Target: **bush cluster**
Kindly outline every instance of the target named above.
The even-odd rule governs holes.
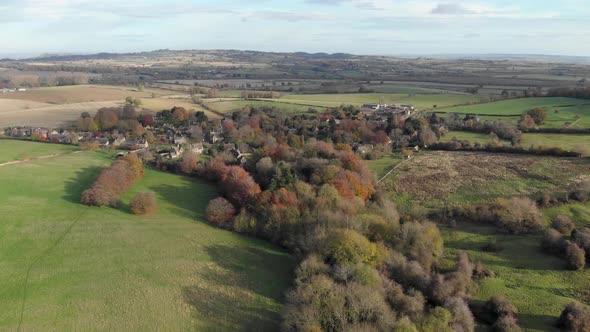
[[[531,233],[539,231],[544,228],[545,222],[544,217],[534,201],[525,197],[515,197],[511,198],[498,198],[495,202],[488,204],[471,206],[455,212],[471,220],[494,224],[502,230],[512,234],[518,234]]]
[[[143,177],[143,165],[141,160],[133,154],[129,154],[124,157],[118,159],[111,164],[111,166],[103,170],[90,189],[85,190],[81,196],[82,203],[91,206],[105,206],[109,205],[115,207],[119,206],[119,199],[120,195],[129,189],[133,183]]]

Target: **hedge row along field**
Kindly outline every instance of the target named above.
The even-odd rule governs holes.
[[[143,163],[138,157],[133,154],[129,154],[114,161],[110,167],[102,171],[98,178],[93,184],[91,188],[84,191],[81,196],[82,203],[91,206],[107,206],[118,207],[120,203],[119,197],[130,188],[132,184],[142,178],[144,174]]]

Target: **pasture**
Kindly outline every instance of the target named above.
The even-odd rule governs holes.
[[[110,153],[82,152],[0,167],[0,214],[4,216],[0,227],[0,330],[156,330],[240,331],[250,330],[273,331],[277,329],[283,293],[289,286],[294,261],[285,253],[264,242],[214,228],[202,222],[207,201],[217,195],[210,185],[189,178],[148,170],[144,178],[122,197],[123,205],[121,209],[85,207],[79,203],[80,193],[92,183],[102,168],[110,164],[112,160]],[[141,217],[130,215],[127,204],[134,193],[151,190],[157,197],[158,211],[155,215]],[[16,149],[34,154],[36,146],[16,146],[0,148],[1,159],[12,159]],[[48,151],[52,146],[42,144]]]
[[[527,133],[522,136],[521,146],[525,148],[536,147],[557,147],[569,151],[576,151],[580,152],[585,156],[590,156],[590,135],[578,134]],[[469,132],[451,131],[441,138],[441,142],[448,142],[455,138],[473,143],[487,144],[491,141],[491,137],[485,134]],[[509,141],[504,144],[510,145]]]
[[[530,110],[538,107],[546,109],[547,115],[546,123],[541,127],[556,128],[560,128],[564,127],[566,122],[572,124],[576,123],[572,128],[590,128],[590,104],[587,100],[570,98],[552,97],[546,97],[544,98],[524,98],[508,100],[465,106],[453,107],[437,109],[437,112],[442,113],[476,114],[486,116],[486,120],[496,120],[517,121],[519,115],[524,114]],[[499,117],[494,115],[515,115],[515,117]],[[576,119],[577,115],[581,119]]]
[[[366,93],[357,93],[355,94],[335,94],[285,95],[281,97],[281,100],[286,100],[297,103],[324,106],[328,106],[351,105],[358,106],[369,103],[402,104],[410,104],[419,109],[430,109],[443,107],[466,104],[472,102],[480,101],[480,97],[471,95],[459,94],[420,94],[416,95],[412,94]]]
[[[447,265],[450,266],[456,254],[462,251],[467,253],[471,260],[482,262],[485,267],[496,273],[494,278],[482,279],[477,282],[478,286],[474,293],[473,299],[476,304],[482,304],[494,295],[503,294],[517,307],[519,325],[527,331],[557,331],[554,325],[565,305],[575,300],[584,303],[590,303],[590,269],[582,272],[565,270],[565,261],[559,257],[545,254],[540,250],[541,235],[511,235],[499,233],[494,226],[480,225],[470,222],[459,222],[456,228],[444,228],[445,251],[448,258]],[[482,249],[491,243],[500,249],[494,253]]]
[[[41,157],[56,154],[61,154],[70,153],[78,150],[77,146],[68,145],[54,144],[33,142],[9,140],[5,139],[0,139],[0,164],[7,163],[5,162],[19,161]]]
[[[314,106],[298,105],[293,102],[282,102],[274,100],[222,100],[216,98],[214,99],[206,100],[208,108],[223,113],[230,113],[241,109],[247,106],[256,107],[273,107],[281,111],[289,113],[305,113],[309,112],[310,108],[314,109],[318,111],[323,111],[325,108],[321,106]]]

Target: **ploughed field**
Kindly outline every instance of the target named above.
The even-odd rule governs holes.
[[[0,302],[0,330],[123,330],[135,331],[156,330],[267,330],[277,330],[284,291],[289,287],[294,260],[284,252],[263,242],[214,228],[204,223],[204,211],[208,201],[216,196],[214,188],[196,180],[151,170],[122,197],[123,205],[120,209],[86,207],[79,203],[80,193],[90,186],[101,170],[113,161],[109,153],[64,151],[62,146],[28,142],[0,141],[0,160],[14,161],[16,152],[38,157],[44,155],[61,154],[50,158],[36,159],[0,167]],[[136,192],[153,191],[157,198],[158,210],[155,215],[138,217],[129,213],[128,202]]]

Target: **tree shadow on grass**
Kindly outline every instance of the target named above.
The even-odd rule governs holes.
[[[215,326],[235,329],[237,325],[243,331],[257,330],[262,331],[275,331],[279,329],[280,315],[280,306],[284,301],[284,293],[290,286],[294,261],[289,255],[269,248],[254,246],[246,246],[234,247],[219,245],[205,247],[205,251],[211,258],[216,265],[198,273],[200,277],[204,282],[184,288],[184,299],[193,309],[200,320],[205,315],[208,321]]]
[[[74,174],[75,175],[67,180],[64,185],[64,190],[65,194],[63,197],[66,201],[74,203],[81,203],[81,196],[82,192],[89,188],[99,175],[103,168],[95,166],[91,166],[79,170]]]
[[[205,220],[205,212],[208,202],[217,196],[213,187],[206,183],[201,181],[183,178],[181,185],[176,185],[160,184],[147,188],[154,192],[159,200],[162,200],[170,204],[169,210],[180,216],[188,218],[194,218],[198,220]]]

